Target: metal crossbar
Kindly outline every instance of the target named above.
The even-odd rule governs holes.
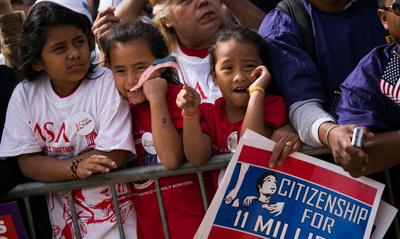
[[[73,197],[73,190],[85,188],[89,188],[104,185],[108,185],[111,189],[114,207],[116,215],[120,238],[124,239],[125,235],[121,218],[115,187],[117,183],[145,180],[148,179],[153,179],[155,183],[158,201],[163,225],[164,233],[166,239],[170,239],[168,228],[160,186],[158,179],[164,177],[193,173],[197,173],[199,179],[205,210],[208,210],[208,202],[202,172],[225,168],[228,164],[233,154],[224,154],[211,157],[205,165],[195,166],[185,161],[179,168],[172,170],[166,170],[162,164],[151,165],[132,168],[121,169],[112,171],[106,174],[99,174],[93,175],[84,180],[75,180],[52,183],[34,182],[25,183],[18,185],[6,194],[0,195],[0,200],[10,200],[19,198],[23,198],[26,209],[30,233],[32,239],[36,239],[32,215],[29,201],[29,197],[37,195],[42,195],[57,192],[68,192],[68,195],[76,238],[81,239]],[[310,155],[317,155],[330,153],[330,150],[326,148],[314,148],[304,145],[300,152]]]

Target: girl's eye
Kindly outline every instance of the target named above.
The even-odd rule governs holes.
[[[114,71],[116,74],[121,74],[125,73],[125,70],[121,69],[118,69]]]
[[[225,66],[221,69],[224,70],[232,70],[232,67],[230,66]]]
[[[64,47],[63,46],[59,46],[54,48],[53,49],[54,52],[58,52],[64,49]]]
[[[138,66],[136,69],[136,71],[140,71],[138,72],[143,71],[147,69],[147,66]]]
[[[244,67],[246,68],[255,68],[256,66],[252,64],[249,64]]]

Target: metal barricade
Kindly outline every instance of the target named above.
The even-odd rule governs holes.
[[[108,185],[111,189],[118,226],[120,234],[120,238],[124,239],[125,235],[119,209],[115,186],[118,183],[144,180],[149,179],[154,179],[163,225],[165,238],[169,239],[168,223],[167,222],[159,183],[158,179],[164,177],[193,173],[197,173],[200,183],[201,191],[205,209],[208,209],[207,197],[204,186],[204,182],[202,176],[202,172],[225,168],[228,164],[233,154],[224,154],[211,157],[209,161],[200,166],[194,166],[188,162],[184,162],[179,168],[172,170],[168,170],[161,164],[115,170],[105,174],[99,174],[93,175],[84,180],[75,180],[52,183],[34,182],[24,183],[17,186],[7,193],[0,196],[1,201],[20,198],[24,199],[31,238],[36,239],[32,215],[29,201],[29,197],[37,195],[42,195],[55,192],[68,192],[68,196],[70,204],[76,238],[81,239],[76,213],[73,196],[73,190],[85,188],[89,188],[104,185]],[[314,148],[304,145],[300,152],[310,155],[317,155],[330,153],[330,150],[326,148]]]

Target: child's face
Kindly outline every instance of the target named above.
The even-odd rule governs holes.
[[[249,100],[249,94],[247,89],[254,81],[251,76],[251,74],[257,66],[262,65],[262,61],[259,57],[258,51],[254,44],[250,43],[240,43],[233,39],[220,43],[216,51],[216,59],[215,70],[212,74],[213,80],[216,85],[218,85],[225,99],[227,104],[237,107],[246,107]]]
[[[89,46],[86,36],[81,30],[73,26],[58,26],[60,27],[55,27],[49,30],[46,41],[41,54],[41,60],[38,60],[33,63],[32,68],[37,71],[44,71],[49,75],[54,91],[61,95],[67,95],[77,86],[88,71],[90,66],[91,58]]]
[[[146,69],[149,66],[156,60],[151,51],[150,51],[146,42],[142,40],[136,40],[126,43],[127,44],[118,43],[110,49],[110,60],[111,68],[114,78],[115,82],[120,94],[130,100],[135,104],[139,104],[145,102],[147,100],[143,92],[143,88],[142,87],[132,92],[128,91],[137,84],[139,79],[141,75]]]

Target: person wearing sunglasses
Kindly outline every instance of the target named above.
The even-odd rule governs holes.
[[[400,0],[386,0],[380,2],[380,8],[378,14],[385,29],[389,31],[394,41],[393,43],[380,46],[374,49],[362,59],[356,68],[348,77],[341,86],[342,95],[337,108],[337,112],[339,116],[338,124],[353,124],[360,125],[367,128],[375,134],[371,137],[366,137],[363,141],[362,148],[356,150],[356,153],[366,153],[368,157],[368,162],[361,162],[356,158],[352,158],[346,162],[340,162],[342,166],[346,171],[353,172],[352,176],[360,176],[364,175],[375,178],[379,176],[388,176],[389,180],[385,180],[386,188],[393,187],[393,196],[387,202],[398,208],[400,205],[400,192],[396,189],[396,184],[400,179],[400,151],[397,144],[400,140],[400,96],[396,87],[399,83],[400,69]],[[399,223],[395,221],[384,238],[400,238],[400,235],[392,235],[394,227],[400,228]],[[366,169],[361,172],[361,167]],[[346,137],[350,137],[349,133]]]

